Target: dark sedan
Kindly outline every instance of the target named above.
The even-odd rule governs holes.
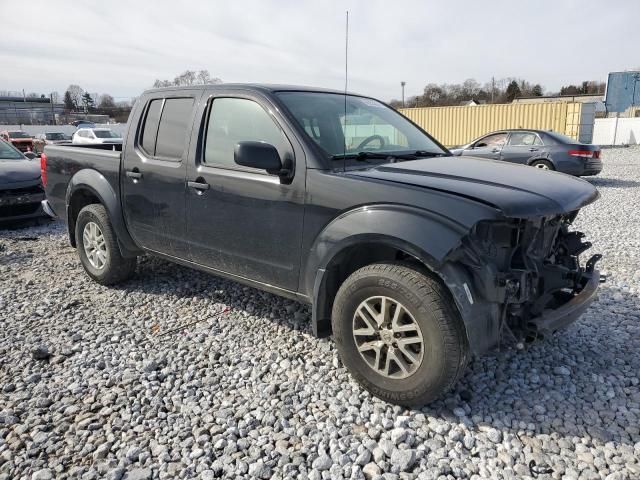
[[[601,172],[602,166],[599,146],[581,143],[567,136],[552,131],[536,130],[514,129],[492,132],[458,148],[451,149],[452,153],[457,156],[466,155],[483,158],[499,160],[529,165],[540,169],[555,170],[572,175],[581,176],[595,175]]]
[[[46,198],[41,179],[41,169],[39,159],[30,159],[12,145],[0,139],[0,222],[42,217],[44,215],[42,201]]]

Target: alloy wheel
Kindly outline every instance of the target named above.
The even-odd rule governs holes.
[[[83,232],[83,244],[85,253],[90,264],[95,268],[99,270],[103,268],[106,264],[108,256],[106,245],[103,233],[98,225],[94,222],[88,222],[85,226]]]
[[[407,309],[398,301],[386,296],[375,296],[365,299],[357,308],[353,318],[353,336],[358,352],[368,365],[377,373],[387,378],[400,379],[406,378],[415,373],[422,363],[424,355],[424,343],[421,330],[417,322]]]

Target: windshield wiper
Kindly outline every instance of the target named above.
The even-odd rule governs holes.
[[[389,153],[382,153],[361,151],[357,153],[339,154],[332,155],[332,160],[350,159],[354,159],[358,161],[363,161],[369,159],[390,159],[396,156]]]
[[[398,153],[394,153],[390,152],[386,153],[363,151],[357,153],[341,154],[332,155],[332,160],[350,159],[354,159],[358,161],[364,161],[368,159],[385,159],[391,162],[399,160],[412,160],[425,157],[437,157],[447,155],[443,152],[434,152],[421,150]]]

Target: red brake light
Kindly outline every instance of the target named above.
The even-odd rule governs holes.
[[[42,183],[46,188],[47,182],[47,157],[45,153],[42,153],[40,158],[41,178]]]
[[[595,151],[583,150],[569,150],[568,153],[571,156],[585,158],[598,158],[599,156],[599,151],[593,152]]]
[[[599,150],[594,152],[593,158],[598,159],[600,158],[601,150],[600,152]]]

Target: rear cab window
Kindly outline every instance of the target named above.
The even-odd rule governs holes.
[[[187,147],[188,137],[192,124],[192,116],[196,99],[189,97],[181,97],[179,98],[161,98],[150,100],[145,115],[138,146],[149,156],[164,160],[180,162]]]

